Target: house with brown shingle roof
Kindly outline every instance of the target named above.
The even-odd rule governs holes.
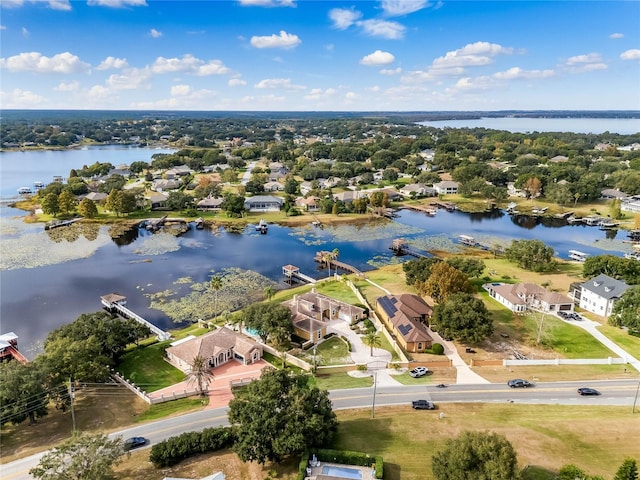
[[[200,355],[212,369],[228,362],[234,360],[246,365],[259,361],[262,357],[262,347],[256,341],[226,327],[222,327],[216,330],[201,336],[182,341],[175,342],[166,351],[166,355],[169,362],[184,372],[188,372],[195,357]]]
[[[380,297],[376,300],[377,313],[405,351],[410,352],[421,352],[432,347],[432,338],[427,331],[427,323],[433,312],[432,308],[418,295],[407,294],[391,295]]]
[[[540,286],[530,283],[520,283],[518,284],[487,284],[483,286],[488,292],[491,297],[511,310],[520,313],[530,309],[553,313],[559,311],[573,311],[573,302],[568,296],[555,292],[551,292]]]
[[[340,301],[328,296],[318,293],[313,288],[310,292],[303,294],[294,296],[293,299],[284,304],[290,309],[292,316],[292,322],[295,334],[301,338],[314,341],[314,343],[323,338],[326,334],[326,328],[329,322],[333,320],[342,320],[350,324],[355,323],[365,318],[365,309]]]

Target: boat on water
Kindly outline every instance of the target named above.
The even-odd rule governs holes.
[[[261,219],[256,227],[256,231],[258,231],[262,234],[266,234],[268,230],[268,223],[263,219]]]
[[[16,191],[21,195],[29,195],[33,194],[33,189],[32,191],[31,187],[21,187]]]
[[[196,229],[204,229],[204,219],[201,217],[199,217],[194,221]]]
[[[472,247],[477,245],[477,242],[474,237],[466,235],[459,235],[458,237],[458,241],[463,244],[468,246],[472,246]]]
[[[612,221],[604,220],[599,223],[599,227],[601,230],[605,230],[614,229],[618,227],[618,224]]]
[[[35,183],[34,181],[34,187],[37,192],[45,187],[45,184],[44,183],[40,181],[36,181]]]
[[[569,250],[569,255],[568,255],[570,259],[581,262],[584,262],[588,256],[588,254],[586,253],[575,250]]]

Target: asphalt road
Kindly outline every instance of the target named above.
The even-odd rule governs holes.
[[[458,402],[534,404],[625,406],[632,407],[638,386],[638,380],[617,380],[609,381],[539,383],[530,388],[512,388],[502,384],[451,385],[444,388],[438,388],[434,386],[413,386],[379,387],[375,388],[375,400],[373,387],[330,391],[330,396],[335,410],[357,408],[371,408],[375,415],[375,409],[383,406],[404,405],[409,409],[411,400],[423,399],[432,400],[435,404]],[[207,428],[227,425],[227,407],[205,410],[140,425],[120,431],[112,433],[111,437],[121,436],[125,438],[136,436],[148,437],[150,443],[146,448],[153,444],[187,431],[197,431]],[[0,479],[5,480],[29,480],[33,478],[27,472],[37,464],[43,452],[0,466]],[[602,393],[598,396],[581,396],[577,394],[577,388],[586,386],[593,387]]]

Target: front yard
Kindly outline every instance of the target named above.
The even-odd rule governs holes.
[[[185,380],[185,374],[164,360],[164,349],[169,346],[170,341],[166,341],[133,350],[125,354],[116,369],[120,374],[134,383],[146,392],[152,392],[169,386]]]

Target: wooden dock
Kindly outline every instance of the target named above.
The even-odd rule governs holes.
[[[126,297],[123,296],[116,293],[101,296],[101,302],[105,309],[112,313],[116,313],[125,318],[132,319],[148,327],[157,337],[160,342],[171,338],[171,334],[161,329],[134,312],[125,307],[126,303]]]
[[[355,267],[346,263],[337,260],[331,257],[330,265],[337,269],[339,269],[353,273],[361,277],[366,278],[365,274]],[[327,263],[326,259],[331,252],[320,251],[315,254],[314,260],[317,262],[326,264]]]
[[[456,205],[450,202],[445,202],[435,200],[430,202],[430,205],[440,208],[446,209],[448,211],[453,211],[457,209]]]
[[[425,252],[421,252],[412,248],[408,245],[404,239],[394,239],[390,248],[396,256],[409,255],[418,258],[430,258],[433,256],[430,254]]]
[[[291,283],[295,280],[300,280],[306,283],[314,284],[318,281],[311,277],[300,272],[299,268],[291,264],[282,266],[283,275],[289,279],[289,283]]]
[[[403,205],[402,209],[403,208],[409,209],[415,211],[416,211],[427,214],[429,216],[435,216],[437,212],[437,210],[435,206],[431,205]]]
[[[75,218],[68,220],[55,220],[46,223],[44,228],[45,230],[49,230],[61,227],[70,225],[83,219],[83,217],[77,217],[79,218]]]

